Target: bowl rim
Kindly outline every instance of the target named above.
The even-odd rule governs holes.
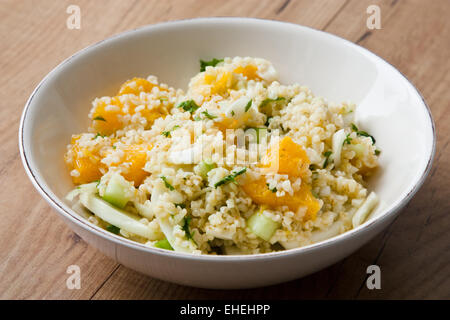
[[[330,33],[310,27],[288,22],[268,19],[241,17],[201,17],[168,21],[147,25],[121,32],[83,48],[62,61],[47,74],[34,89],[27,101],[21,116],[18,136],[19,144],[19,151],[24,168],[33,185],[45,200],[60,214],[87,231],[115,244],[115,250],[117,254],[117,245],[125,246],[131,249],[176,259],[191,259],[199,261],[223,262],[238,261],[252,261],[269,260],[303,254],[322,248],[328,247],[342,241],[349,240],[363,233],[374,229],[392,216],[406,205],[423,184],[432,166],[436,147],[436,133],[434,121],[429,107],[421,94],[408,78],[390,63],[367,49],[346,39]],[[280,26],[288,26],[298,28],[311,33],[335,39],[367,56],[371,57],[385,64],[399,74],[414,91],[421,100],[428,116],[428,120],[431,125],[432,133],[432,147],[424,170],[413,186],[409,189],[404,198],[400,199],[392,208],[357,227],[331,238],[305,246],[281,251],[246,255],[217,255],[195,254],[171,251],[152,247],[115,235],[90,223],[70,208],[64,208],[63,203],[58,197],[53,197],[47,192],[47,188],[41,185],[36,178],[35,172],[40,170],[33,170],[24,147],[24,131],[28,113],[34,97],[43,84],[74,58],[94,50],[104,43],[111,42],[138,32],[143,32],[173,26],[195,23],[209,23],[209,22],[232,23],[276,24]]]

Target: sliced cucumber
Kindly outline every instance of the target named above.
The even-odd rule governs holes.
[[[155,247],[168,250],[174,250],[167,239],[162,239],[164,240],[160,240],[154,244]]]
[[[140,222],[138,217],[117,208],[108,203],[95,194],[83,193],[80,196],[80,202],[89,210],[97,216],[110,224],[133,234],[152,240],[156,240],[160,239],[161,235],[154,232],[146,225]]]
[[[207,177],[207,173],[213,169],[216,168],[216,164],[209,159],[207,159],[202,161],[197,165],[197,169],[196,171],[202,178],[206,179]]]
[[[130,189],[130,184],[119,174],[114,174],[111,178],[107,185],[106,189],[102,198],[106,201],[115,206],[119,208],[123,209],[127,203],[131,200],[129,189]]]
[[[258,212],[251,216],[247,222],[247,224],[251,231],[256,235],[266,241],[270,240],[277,229],[279,228],[281,224],[270,219],[260,212]]]

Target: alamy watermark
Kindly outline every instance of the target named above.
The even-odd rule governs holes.
[[[369,290],[377,289],[381,289],[381,270],[379,266],[377,265],[371,265],[367,267],[366,273],[369,275],[366,281],[366,285]]]
[[[66,25],[69,30],[77,29],[81,29],[81,10],[79,6],[77,5],[69,5],[66,9],[66,13],[69,14],[69,15],[66,21]]]
[[[381,10],[379,6],[377,5],[371,5],[367,7],[366,12],[369,15],[366,21],[366,25],[369,30],[377,29],[381,29]]]
[[[71,275],[67,278],[66,283],[66,285],[69,290],[72,290],[77,289],[77,290],[81,289],[81,271],[79,266],[77,265],[71,265],[67,267],[66,273]]]

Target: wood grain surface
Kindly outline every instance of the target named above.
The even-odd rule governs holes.
[[[169,1],[119,0],[0,0],[0,215],[0,298],[7,299],[300,299],[419,299],[450,299],[450,161],[448,144],[450,139],[450,0],[367,0],[269,0],[265,1],[249,0],[173,0]],[[245,16],[287,21],[308,26],[338,35],[369,49],[394,65],[417,86],[431,109],[437,127],[437,151],[431,172],[424,185],[395,221],[381,234],[354,254],[326,269],[305,278],[280,285],[250,290],[216,291],[179,286],[150,278],[123,267],[86,244],[62,222],[35,190],[25,174],[20,159],[17,142],[19,120],[25,102],[35,86],[50,70],[67,57],[80,49],[119,32],[158,22],[203,16]],[[367,265],[376,264],[381,267],[382,285],[381,290],[368,290],[365,285]],[[66,268],[73,263],[81,267],[81,290],[69,290],[66,286]],[[66,9],[71,3],[81,7],[81,30],[69,30],[66,26]],[[370,30],[366,27],[367,7],[372,4],[380,5],[382,30]]]

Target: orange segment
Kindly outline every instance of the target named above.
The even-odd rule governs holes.
[[[301,206],[307,206],[307,211],[304,217],[304,221],[314,219],[320,208],[319,202],[314,197],[311,192],[310,188],[307,184],[303,183],[298,191],[294,192],[292,196],[287,194],[281,197],[277,197],[275,192],[273,192],[268,188],[265,177],[262,177],[257,180],[250,181],[242,186],[247,195],[256,203],[262,205],[266,205],[271,207],[288,206],[290,210],[295,211]]]
[[[120,96],[128,94],[139,96],[141,92],[150,92],[156,85],[143,78],[134,78],[127,81],[120,87],[119,94],[120,95],[112,97],[110,102],[108,103],[103,99],[97,100],[92,115],[92,122],[91,127],[97,132],[103,135],[110,135],[123,128],[125,124],[122,120],[122,116],[129,115],[133,115],[137,112],[135,110],[137,106],[129,100],[126,104],[127,108],[123,104],[120,99]],[[167,113],[165,110],[157,109],[150,110],[146,108],[140,111],[140,114],[147,119],[147,128],[149,128],[157,118],[165,116]],[[158,86],[163,92],[168,90],[161,88]]]
[[[79,171],[79,176],[72,176],[72,180],[74,184],[83,184],[92,182],[100,179],[102,175],[100,168],[101,164],[100,162],[101,158],[96,151],[85,147],[81,147],[78,143],[80,136],[72,136],[71,146],[71,150],[73,154],[72,162],[69,161],[68,154],[65,155],[65,160],[68,167],[70,171],[75,170]]]
[[[258,76],[257,72],[258,70],[256,66],[252,65],[248,65],[244,67],[240,66],[236,68],[233,72],[236,73],[241,74],[249,80],[263,80]]]
[[[152,145],[144,144],[136,144],[127,146],[124,150],[124,155],[121,161],[111,165],[117,166],[121,164],[127,164],[127,168],[123,170],[122,175],[126,180],[134,182],[135,186],[139,186],[142,182],[149,174],[149,173],[143,170],[144,167],[147,160],[147,151],[152,150]]]
[[[122,108],[123,106],[118,97],[112,97],[110,103],[108,104],[103,100],[99,100],[94,109],[93,114],[91,127],[97,132],[103,135],[110,135],[124,126],[120,118],[122,114]]]
[[[222,95],[226,93],[227,93],[228,89],[231,88],[233,81],[233,76],[231,72],[226,71],[222,71],[217,74],[213,75],[214,74],[206,74],[205,72],[204,79],[205,84],[210,85],[211,87],[211,95],[217,94]]]
[[[277,146],[270,148],[266,157],[263,162],[268,164],[263,166],[277,167],[275,162],[278,162],[278,174],[286,174],[293,177],[300,177],[304,176],[307,172],[309,167],[310,161],[305,150],[299,145],[292,140],[289,136],[285,136],[279,143],[278,148],[278,155],[275,149]]]
[[[268,187],[264,176],[258,179],[249,181],[243,185],[243,189],[254,202],[261,205],[267,205],[272,207],[287,206],[294,212],[301,206],[306,206],[307,210],[303,220],[315,219],[317,213],[320,209],[320,202],[311,194],[311,187],[302,181],[301,188],[292,195],[286,194],[281,197],[277,197],[276,192],[272,192]],[[265,159],[266,164],[259,167],[265,167],[278,168],[278,174],[288,174],[292,178],[305,176],[310,162],[305,150],[299,145],[293,141],[290,137],[286,136],[279,142],[277,154],[276,149],[277,145],[269,149]],[[279,162],[277,167],[275,161]]]
[[[129,94],[133,94],[137,96],[139,96],[141,92],[145,92],[149,93],[156,85],[143,78],[133,78],[133,79],[126,81],[120,88],[118,95]]]

